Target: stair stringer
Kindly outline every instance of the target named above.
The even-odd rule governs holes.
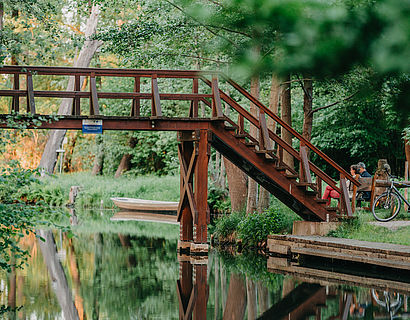
[[[331,217],[336,215],[326,210],[325,205],[316,203],[313,196],[307,195],[304,191],[297,187],[296,183],[289,180],[272,165],[263,159],[237,139],[220,127],[212,125],[213,132],[211,142],[212,146],[244,172],[305,220],[312,221],[326,221],[328,216]]]

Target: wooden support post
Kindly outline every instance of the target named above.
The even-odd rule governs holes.
[[[195,170],[194,187],[196,206],[197,204],[197,217],[196,222],[194,225],[194,242],[200,244],[207,244],[207,226],[210,221],[210,215],[207,202],[208,194],[208,165],[210,153],[210,145],[208,142],[208,136],[209,134],[207,130],[201,130],[195,134],[197,134],[197,140],[195,143],[196,151],[198,158]]]
[[[405,165],[405,173],[404,175],[405,181],[409,181],[409,164],[406,160]],[[408,199],[408,192],[407,187],[404,191],[404,196],[407,201]],[[409,208],[408,208],[407,204],[404,204],[404,208],[406,212],[407,212]]]
[[[301,165],[300,180],[302,180],[309,183],[312,183],[311,175],[309,167],[309,162],[307,154],[307,147],[302,145],[300,147]]]
[[[198,264],[194,264],[194,287],[197,294],[197,298],[194,309],[193,315],[193,319],[196,320],[206,319],[207,311],[207,304],[209,292],[209,287],[207,283],[207,264],[200,263]]]
[[[191,102],[189,114],[189,117],[197,118],[198,116],[199,100],[196,98],[194,98]],[[198,78],[194,78],[193,81],[193,87],[192,91],[194,94],[198,94],[199,86]]]
[[[140,117],[140,98],[133,98],[132,102],[131,117]],[[135,77],[134,80],[134,93],[140,93],[140,89],[141,85],[140,81],[140,77]]]
[[[260,150],[265,150],[272,151],[272,144],[270,139],[266,121],[265,114],[261,109],[259,114],[260,132],[259,136],[260,140]]]
[[[192,242],[190,247],[191,253],[207,253],[208,248],[207,241],[207,226],[210,222],[210,218],[207,200],[208,166],[210,151],[210,146],[208,142],[208,136],[209,134],[207,130],[200,130],[193,132],[179,132],[179,139],[178,152],[181,168],[181,188],[180,201],[177,213],[177,219],[180,223],[180,237],[181,243],[186,242]]]
[[[216,76],[213,76],[212,81],[212,96],[213,94],[212,103],[212,117],[215,118],[219,118],[223,117],[222,107],[221,102],[219,88],[218,84],[218,80]]]
[[[14,95],[12,99],[12,112],[18,113],[19,111],[19,97],[18,95]],[[19,90],[20,88],[19,74],[14,74],[13,81],[13,90]]]
[[[29,112],[34,115],[36,113],[35,106],[34,93],[33,82],[31,73],[27,73],[27,112]]]
[[[98,97],[96,85],[96,81],[95,74],[91,74],[90,79],[90,115],[98,115],[100,114],[99,109]]]
[[[152,112],[151,116],[154,117],[161,117],[162,115],[161,105],[160,100],[158,85],[157,79],[157,75],[153,75],[152,78]]]
[[[350,204],[350,202],[346,180],[345,176],[341,174],[340,177],[340,186],[341,192],[340,199],[341,209],[346,213],[348,217],[352,217],[353,215],[352,208]]]
[[[77,96],[77,92],[78,94],[81,90],[81,79],[80,75],[75,75],[75,79],[74,90],[76,93],[76,95],[73,100],[72,115],[81,115],[80,102],[81,101],[80,96]]]
[[[180,200],[177,215],[177,219],[180,223],[180,238],[181,242],[193,242],[193,223],[196,210],[195,204],[193,201],[193,169],[196,159],[193,142],[192,132],[180,132],[178,137],[180,142],[178,146],[178,154],[181,168],[180,179]]]

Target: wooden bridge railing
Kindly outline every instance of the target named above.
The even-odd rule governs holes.
[[[70,115],[81,116],[81,99],[89,99],[89,116],[97,116],[101,114],[99,99],[130,99],[130,117],[135,118],[141,117],[141,100],[151,100],[150,118],[158,118],[163,116],[162,101],[169,100],[190,101],[188,118],[199,118],[199,104],[203,103],[211,109],[211,118],[225,121],[236,129],[236,134],[256,145],[260,152],[264,152],[270,156],[277,159],[279,165],[285,167],[292,174],[298,177],[300,183],[305,183],[307,187],[315,188],[320,196],[323,181],[341,194],[340,210],[351,217],[352,210],[346,185],[346,179],[350,180],[354,185],[361,185],[351,175],[299,133],[286,123],[237,83],[220,72],[205,71],[114,69],[54,67],[5,66],[0,68],[0,75],[9,75],[12,88],[0,90],[0,97],[12,97],[10,112],[20,113],[20,98],[25,96],[27,103],[26,113],[37,114],[35,99],[43,97],[54,98],[70,98],[73,102]],[[96,77],[124,77],[133,79],[133,92],[105,92],[97,90]],[[33,78],[41,75],[56,76],[70,76],[68,90],[63,91],[47,90],[35,90]],[[163,93],[158,86],[158,79],[184,79],[192,81],[192,93]],[[287,143],[267,126],[267,119],[269,119],[289,132],[298,141],[296,149]],[[308,156],[314,152],[321,160],[326,162],[340,176],[340,185],[311,161]],[[254,116],[233,97],[237,95],[258,107],[260,116]],[[284,152],[290,154],[299,165],[296,169],[287,165],[282,161]],[[141,92],[141,82],[143,78],[151,79],[151,92]],[[222,101],[226,103],[234,113],[238,116],[237,120],[232,120],[232,116],[222,112]],[[85,78],[89,79],[89,91],[81,91],[81,85]],[[258,130],[258,136],[251,136],[249,126],[255,126]],[[25,89],[20,89],[20,81],[25,77]],[[221,90],[221,86],[230,90],[231,95]],[[272,142],[276,144],[275,149]],[[315,179],[313,183],[312,174]]]

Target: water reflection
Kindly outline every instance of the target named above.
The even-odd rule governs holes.
[[[339,272],[326,271],[291,265],[277,261],[276,267],[271,263],[261,257],[250,255],[234,256],[211,252],[208,258],[197,259],[176,254],[176,240],[160,234],[155,224],[145,223],[136,225],[137,232],[133,234],[118,233],[119,229],[125,228],[125,223],[109,232],[79,232],[71,239],[67,234],[40,229],[37,234],[47,241],[41,241],[30,235],[21,244],[30,250],[31,256],[25,269],[14,270],[9,274],[0,274],[0,305],[12,307],[13,311],[3,314],[9,319],[214,319],[306,319],[310,320],[389,319],[410,319],[408,308],[408,296],[410,292],[410,280],[395,281],[345,275],[344,279]],[[156,235],[148,237],[148,233]]]

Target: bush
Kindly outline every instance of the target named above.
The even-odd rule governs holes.
[[[231,212],[231,205],[229,196],[227,190],[223,189],[211,184],[208,191],[208,203],[210,210],[212,214],[226,214]]]
[[[261,214],[249,214],[239,223],[238,228],[238,236],[243,242],[243,246],[257,246],[261,242],[266,240],[268,235],[274,233],[279,233],[283,231],[286,227],[284,216],[280,210],[276,210],[271,208]]]
[[[243,214],[237,213],[232,213],[232,214],[224,216],[220,218],[216,221],[216,224],[214,234],[215,237],[220,240],[225,239],[232,235],[236,231],[238,226],[242,219]]]

